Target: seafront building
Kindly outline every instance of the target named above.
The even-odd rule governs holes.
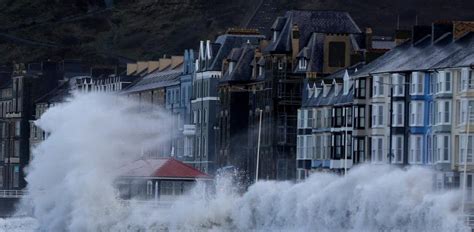
[[[302,152],[298,162],[311,162],[311,166],[307,165],[298,169],[300,180],[310,173],[321,169],[339,172],[343,169],[359,162],[367,162],[402,166],[411,165],[422,165],[431,167],[437,171],[436,186],[441,189],[457,187],[463,182],[464,161],[467,156],[467,186],[472,186],[472,130],[471,103],[474,99],[471,93],[471,81],[473,77],[474,51],[474,22],[436,22],[429,26],[414,26],[412,33],[412,38],[370,63],[356,70],[346,69],[350,81],[340,81],[343,87],[339,87],[338,76],[330,85],[330,90],[343,92],[344,87],[349,88],[352,93],[352,113],[349,109],[345,115],[351,115],[353,121],[344,130],[344,134],[352,135],[352,141],[347,143],[350,148],[347,162],[340,156],[322,156],[326,154],[320,151],[320,143],[316,136],[306,138],[306,133],[299,133],[299,137],[304,138],[298,148],[307,152]],[[317,123],[319,116],[309,119],[305,118],[307,109],[314,110],[328,106],[318,103],[315,107],[311,104],[329,93],[325,89],[328,81],[322,80],[321,85],[307,86],[309,97],[308,104],[301,107],[301,121],[315,120],[315,124],[308,129],[315,133],[321,130]],[[341,113],[333,109],[330,113],[331,125],[337,125]],[[331,151],[337,151],[340,143],[336,136],[332,136],[329,143]],[[341,162],[349,165],[334,165]],[[335,102],[329,107],[336,108]],[[469,195],[472,200],[472,188]]]

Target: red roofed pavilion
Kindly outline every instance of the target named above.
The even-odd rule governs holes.
[[[184,194],[195,185],[196,181],[209,181],[213,178],[207,174],[200,171],[193,167],[173,158],[161,158],[159,159],[140,159],[124,166],[120,170],[121,176],[117,182],[121,197],[126,199],[137,198],[144,200],[150,199],[161,200],[170,200],[180,195]]]

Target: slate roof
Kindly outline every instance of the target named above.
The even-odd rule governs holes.
[[[329,90],[327,95],[325,96],[323,95],[323,91],[321,90],[319,94],[316,96],[312,96],[307,100],[303,106],[303,108],[314,107],[330,106],[335,105],[342,105],[350,103],[354,102],[353,101],[353,96],[354,94],[353,87],[351,87],[347,95],[344,95],[342,85],[337,95],[335,95],[335,86],[331,84],[330,90]]]
[[[122,177],[136,177],[153,178],[176,179],[210,179],[210,176],[184,163],[173,158],[161,158],[159,159],[141,159],[130,163],[120,168],[120,172]]]
[[[279,31],[279,35],[265,50],[266,52],[275,53],[284,52],[282,53],[291,52],[291,32],[293,25],[297,25],[300,32],[300,44],[299,51],[307,44],[313,33],[337,33],[358,34],[362,32],[347,12],[337,11],[315,11],[293,10],[287,12],[284,17],[279,17],[275,22],[272,28],[274,30]]]
[[[410,71],[422,71],[443,68],[451,67],[468,66],[474,63],[474,33],[472,32],[457,40],[453,40],[451,36],[446,36],[433,42],[430,35],[413,44],[409,40],[403,44],[396,47],[370,63],[356,73],[353,77],[358,78],[371,75],[370,74]]]
[[[211,47],[212,59],[206,68],[207,71],[220,71],[222,67],[222,61],[229,55],[233,48],[239,48],[244,44],[248,42],[255,45],[259,44],[259,41],[265,38],[263,35],[246,35],[230,34],[226,34],[218,37],[214,43],[211,43]]]
[[[144,76],[133,83],[128,87],[121,92],[123,93],[131,93],[160,88],[179,84],[180,78],[182,74],[183,70],[183,65],[181,64],[172,70],[169,66],[166,70],[157,70]]]
[[[224,74],[220,81],[221,82],[242,82],[249,81],[252,76],[252,62],[254,58],[255,50],[254,46],[250,44],[246,44],[240,48],[235,48],[231,53],[228,58],[234,62],[236,62],[233,70],[230,74],[226,69]]]

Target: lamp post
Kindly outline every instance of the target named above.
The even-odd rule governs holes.
[[[261,134],[262,118],[262,114],[263,110],[261,109],[259,109],[259,126],[258,135],[257,150],[257,154],[256,169],[256,173],[255,182],[257,182],[259,177],[259,166],[260,152]]]
[[[467,116],[468,114],[467,121],[467,135],[466,148],[466,152],[464,158],[463,176],[462,191],[462,198],[461,209],[461,213],[464,214],[465,206],[465,200],[467,180],[467,160],[469,149],[469,142],[470,130],[471,114],[472,106],[469,105],[469,100],[468,103],[468,111],[469,109]]]

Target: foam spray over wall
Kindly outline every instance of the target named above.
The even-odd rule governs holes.
[[[150,204],[132,203],[126,207],[117,200],[117,193],[112,184],[117,175],[116,168],[136,158],[143,143],[147,149],[162,142],[171,119],[160,113],[137,113],[133,102],[115,96],[93,95],[76,96],[69,102],[50,109],[37,124],[51,132],[51,136],[34,151],[34,158],[28,173],[28,181],[37,225],[32,225],[44,231],[145,231],[169,230],[173,231],[210,230],[220,231],[224,230],[245,231],[253,230],[270,231],[276,230],[311,231],[468,231],[458,216],[460,197],[459,191],[433,192],[433,174],[430,170],[417,167],[403,170],[387,166],[364,165],[353,169],[344,177],[331,174],[317,173],[300,183],[263,181],[253,185],[242,195],[237,194],[230,179],[217,177],[216,182],[216,194],[206,196],[203,184],[198,184],[190,194],[181,198],[169,208],[158,208]]]

